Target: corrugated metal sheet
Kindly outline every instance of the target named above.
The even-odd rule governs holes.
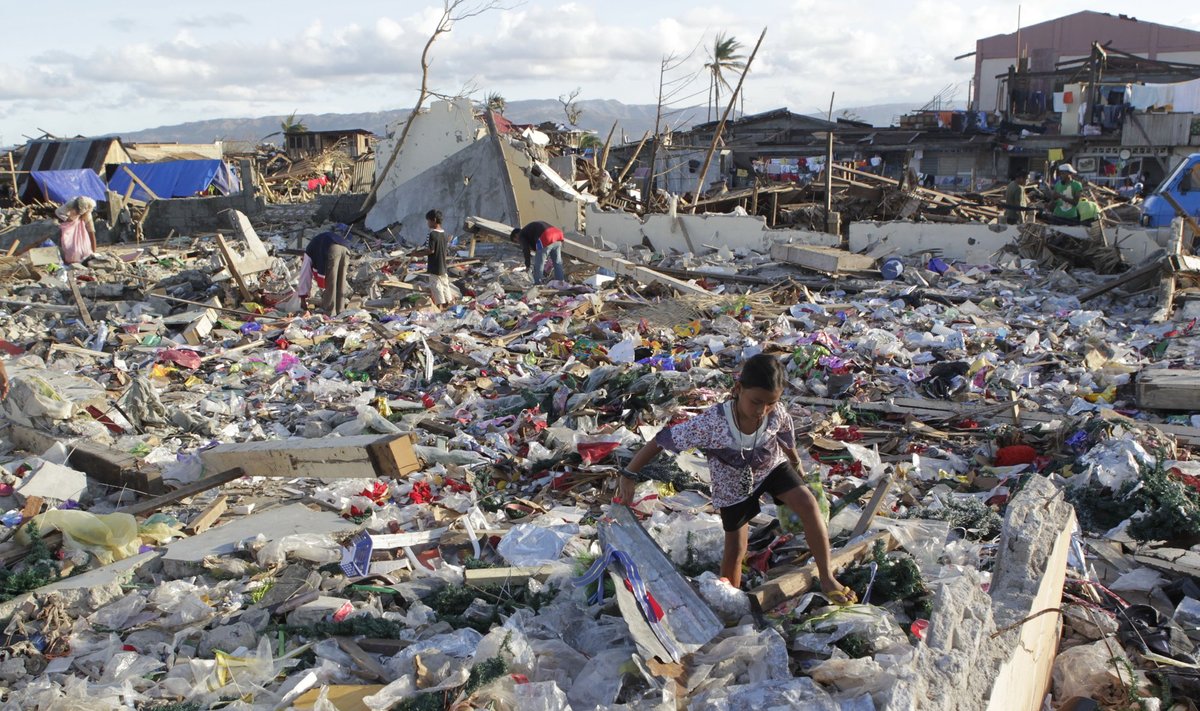
[[[374,154],[362,156],[354,161],[350,184],[350,192],[365,192],[369,191],[374,181],[375,167],[375,158]]]
[[[19,189],[22,200],[30,200],[39,193],[27,174],[33,171],[45,171],[90,169],[103,178],[106,163],[132,162],[119,138],[109,137],[94,139],[48,139],[29,141],[19,169],[21,171]]]
[[[1136,112],[1127,116],[1122,130],[1122,144],[1126,146],[1142,146],[1165,147],[1184,146],[1189,144],[1191,126],[1193,115],[1189,113],[1157,113],[1151,114]]]

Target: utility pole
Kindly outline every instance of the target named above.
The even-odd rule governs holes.
[[[664,58],[660,64],[660,79],[654,133],[648,160],[649,168],[644,184],[642,199],[643,205],[643,214],[648,214],[651,210],[651,202],[654,186],[656,153],[660,140],[660,129],[663,105],[664,80],[668,59]]]
[[[832,223],[832,175],[834,156],[834,133],[832,129],[832,110],[836,92],[831,92],[830,106],[827,115],[827,121],[831,124],[828,128],[827,135],[825,176],[825,222],[826,232],[830,230]]]

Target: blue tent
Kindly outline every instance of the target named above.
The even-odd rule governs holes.
[[[182,160],[140,164],[124,164],[118,167],[109,182],[109,189],[123,196],[132,181],[126,169],[130,170],[160,198],[191,197],[207,191],[211,185],[220,194],[227,195],[241,190],[240,183],[227,164],[220,160]],[[151,199],[140,186],[135,185],[131,197],[136,200],[147,201]]]
[[[31,176],[47,199],[53,202],[61,204],[79,196],[86,196],[103,203],[107,200],[104,184],[95,171],[88,169],[32,171]]]

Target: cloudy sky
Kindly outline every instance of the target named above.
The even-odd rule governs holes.
[[[108,4],[72,1],[6,2],[0,14],[7,31],[0,47],[0,146],[16,143],[43,130],[60,135],[118,132],[208,118],[387,110],[411,106],[419,83],[419,53],[442,9],[441,1],[416,0],[325,2],[294,0],[286,4],[253,0],[194,3],[130,0]],[[556,97],[580,86],[580,98],[654,104],[659,60],[667,53],[686,54],[724,30],[751,46],[764,25],[770,28],[745,90],[748,112],[784,106],[806,113],[821,111],[836,90],[838,107],[926,100],[948,85],[957,85],[957,99],[965,98],[973,63],[952,57],[974,50],[974,39],[1016,30],[1019,3],[1014,0],[845,0],[836,3],[823,0],[608,0],[598,1],[518,0],[508,8],[461,21],[434,45],[432,79],[435,90],[453,94],[467,85],[477,87],[476,99],[494,90],[510,100]],[[1200,29],[1200,6],[1184,0],[1144,0],[1135,6],[1138,19]],[[1106,0],[1023,3],[1023,25],[1083,10],[1129,12],[1131,3]],[[680,97],[706,102],[706,84],[701,79]],[[705,61],[703,47],[676,75],[699,70]]]

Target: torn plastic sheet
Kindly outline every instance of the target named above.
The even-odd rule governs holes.
[[[497,547],[497,551],[512,566],[535,566],[541,564],[555,562],[559,560],[565,547],[572,537],[579,533],[579,526],[573,525],[543,526],[531,523],[519,524],[508,531]]]

